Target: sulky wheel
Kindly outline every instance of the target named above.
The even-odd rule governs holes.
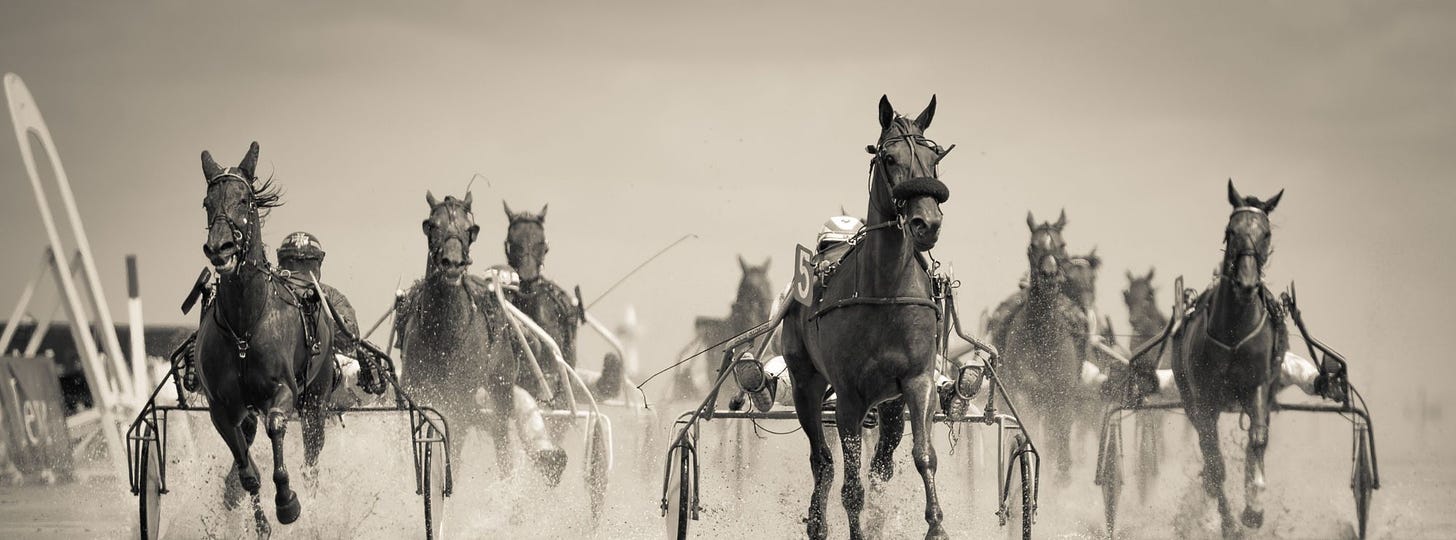
[[[1121,419],[1113,415],[1104,426],[1099,453],[1099,461],[1096,482],[1102,488],[1105,516],[1108,538],[1115,538],[1115,528],[1118,500],[1123,482],[1121,463],[1122,446]]]
[[[693,474],[691,446],[685,444],[675,449],[678,457],[678,462],[669,467],[669,477],[667,493],[668,504],[667,513],[667,537],[682,540],[688,537],[689,522],[692,518],[693,496],[695,478]]]
[[[1362,539],[1366,538],[1370,504],[1374,487],[1373,467],[1369,444],[1369,431],[1362,422],[1355,429],[1355,438],[1354,465],[1351,482],[1358,522],[1358,537]]]
[[[422,491],[424,507],[425,534],[427,539],[443,538],[447,477],[445,455],[447,442],[431,442],[423,444],[422,457],[423,474],[422,483]],[[425,439],[432,439],[439,436],[433,426],[427,426]]]
[[[586,481],[589,492],[593,527],[599,524],[604,510],[605,496],[608,484],[610,462],[608,452],[609,442],[602,423],[598,420],[591,430],[590,446],[586,476]]]
[[[1025,441],[1018,436],[1019,461],[1022,490],[1022,540],[1031,540],[1035,508],[1035,501],[1033,475],[1033,462],[1028,448]]]
[[[161,481],[161,465],[158,440],[152,428],[147,426],[140,446],[138,487],[139,515],[139,537],[145,540],[149,540],[162,537],[160,513]]]

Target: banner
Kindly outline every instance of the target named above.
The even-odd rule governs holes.
[[[65,406],[54,362],[50,358],[3,356],[0,360],[0,456],[8,457],[21,472],[30,475],[49,469],[59,472],[69,473],[72,469],[70,439],[65,418]]]

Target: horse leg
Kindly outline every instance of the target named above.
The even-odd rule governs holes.
[[[822,375],[815,373],[807,377],[797,373],[793,377],[793,396],[798,419],[804,432],[809,439],[810,461],[814,484],[806,521],[808,537],[812,540],[824,540],[828,532],[825,520],[825,506],[829,487],[832,483],[833,463],[832,453],[825,439],[822,421],[823,401],[828,385],[827,381]]]
[[[235,461],[230,467],[229,472],[224,482],[224,507],[229,510],[235,509],[241,501],[244,491],[240,482],[238,465]],[[240,423],[240,429],[243,436],[246,448],[250,448],[255,438],[257,430],[257,417],[246,413]]]
[[[869,473],[869,478],[872,485],[885,482],[891,479],[894,473],[893,455],[902,438],[905,425],[904,417],[905,403],[902,399],[895,399],[878,405],[879,419],[879,436],[876,446],[876,451],[870,462]]]
[[[290,489],[290,478],[284,462],[284,444],[287,422],[287,416],[280,408],[274,407],[269,410],[267,416],[266,430],[272,444],[273,460],[273,479],[276,491],[275,498],[276,511],[278,521],[283,524],[289,524],[297,520],[301,512],[301,506],[295,493]]]
[[[261,482],[248,450],[252,439],[251,435],[256,432],[256,422],[246,410],[241,411],[242,419],[236,418],[226,407],[214,404],[209,410],[209,414],[216,430],[223,439],[233,456],[233,464],[228,479],[236,474],[239,485],[246,493],[257,495]],[[235,508],[238,501],[228,493],[225,486],[224,503],[229,509]],[[250,429],[246,430],[241,425],[251,420]]]
[[[1270,413],[1268,398],[1269,386],[1260,385],[1255,391],[1248,408],[1251,420],[1246,456],[1245,471],[1246,507],[1241,516],[1242,523],[1248,528],[1258,528],[1262,526],[1264,514],[1260,498],[1266,487],[1264,468],[1264,457],[1268,442]]]
[[[1055,457],[1057,466],[1055,478],[1057,485],[1065,487],[1070,484],[1072,460],[1071,446],[1072,430],[1072,419],[1077,411],[1074,403],[1066,396],[1060,396],[1052,409],[1056,412],[1047,417],[1047,428],[1051,450]]]
[[[1223,535],[1227,538],[1235,535],[1235,526],[1224,489],[1224,484],[1226,472],[1218,438],[1218,428],[1219,410],[1213,407],[1194,406],[1189,412],[1189,419],[1196,431],[1204,461],[1203,474],[1203,482],[1206,493],[1217,500],[1218,508]]]
[[[567,462],[566,452],[556,444],[549,433],[539,406],[531,394],[518,386],[512,386],[511,394],[513,402],[512,415],[523,443],[532,462],[545,477],[549,486],[554,486],[558,484]]]
[[[508,478],[513,474],[514,464],[510,451],[509,430],[509,420],[514,410],[514,402],[511,396],[510,387],[487,387],[486,392],[491,402],[493,410],[488,414],[479,412],[479,407],[473,407],[467,417],[472,422],[478,420],[490,436],[494,450],[497,467],[502,478]],[[459,456],[464,437],[454,436],[451,444],[455,447],[452,463],[460,463]]]
[[[912,456],[917,469],[923,480],[926,499],[925,518],[928,524],[927,539],[941,539],[949,537],[942,526],[943,515],[935,485],[935,477],[937,466],[937,457],[931,440],[932,416],[934,412],[932,405],[933,384],[928,373],[902,384],[902,395],[909,412],[912,434]]]
[[[863,539],[860,516],[864,506],[865,493],[860,476],[863,424],[867,410],[857,395],[846,392],[840,392],[836,410],[836,422],[842,447],[844,483],[841,490],[842,502],[847,514],[851,540]]]

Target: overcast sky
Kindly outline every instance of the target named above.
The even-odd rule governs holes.
[[[789,280],[793,244],[810,242],[819,224],[842,205],[864,214],[865,146],[877,137],[876,101],[885,92],[903,113],[915,114],[937,93],[940,107],[928,136],[958,148],[942,165],[952,192],[937,257],[955,265],[963,307],[977,311],[1011,293],[1025,267],[1026,211],[1048,220],[1065,207],[1072,251],[1096,248],[1106,263],[1098,299],[1125,332],[1124,271],[1157,267],[1165,305],[1176,274],[1201,288],[1219,259],[1229,176],[1245,193],[1265,197],[1288,190],[1274,218],[1276,250],[1268,275],[1276,290],[1297,279],[1306,316],[1318,334],[1356,360],[1356,376],[1401,407],[1407,385],[1452,377],[1456,186],[1456,6],[1445,3],[1074,3],[1034,6],[1003,2],[783,3],[776,2],[411,4],[406,7],[357,3],[104,3],[0,2],[0,71],[20,73],[37,98],[70,175],[115,313],[124,315],[123,255],[138,254],[148,321],[184,322],[176,307],[204,261],[201,150],[235,164],[253,139],[262,143],[260,170],[284,186],[286,203],[265,225],[270,245],[299,228],[316,233],[329,253],[324,273],[371,322],[387,306],[397,282],[418,278],[424,271],[424,193],[462,195],[471,175],[481,234],[474,251],[477,266],[504,262],[502,197],[518,210],[550,204],[548,276],[593,297],[648,255],[687,232],[699,235],[630,280],[595,309],[610,321],[634,303],[647,333],[644,364],[661,365],[686,342],[695,315],[726,315],[738,278],[737,253],[756,261],[772,256],[775,287]],[[45,245],[33,199],[13,140],[0,145],[0,307],[8,312]],[[1401,373],[1440,369],[1435,379]]]

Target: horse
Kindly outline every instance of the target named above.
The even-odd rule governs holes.
[[[907,407],[913,436],[913,460],[925,486],[927,538],[946,538],[935,484],[936,456],[930,437],[934,406],[934,367],[940,320],[930,268],[919,254],[937,245],[942,219],[940,204],[948,200],[949,190],[938,178],[938,164],[949,152],[923,136],[935,114],[936,98],[913,120],[897,114],[886,96],[879,101],[880,132],[877,144],[866,148],[872,155],[867,224],[832,276],[816,284],[809,304],[789,302],[782,321],[782,350],[791,378],[796,415],[809,442],[809,460],[814,482],[806,523],[809,538],[826,538],[825,503],[833,475],[833,459],[821,424],[826,393],[831,387],[838,399],[833,411],[845,461],[842,502],[848,516],[850,539],[863,538],[860,522],[865,497],[860,475],[863,422],[871,409],[877,409],[881,432],[868,474],[872,483],[888,482],[893,474],[893,453],[902,438]]]
[[[467,272],[472,262],[469,251],[479,232],[472,212],[472,196],[468,192],[463,199],[448,195],[441,201],[428,191],[425,198],[431,210],[421,226],[428,243],[425,277],[414,284],[396,307],[403,371],[401,385],[421,401],[437,404],[449,417],[468,425],[483,426],[492,438],[497,464],[503,477],[512,473],[509,438],[509,420],[514,420],[528,456],[551,484],[557,483],[566,464],[566,453],[546,435],[541,415],[530,395],[515,385],[524,375],[505,311],[489,289],[496,285]],[[451,436],[451,461],[458,459],[465,436]],[[482,387],[492,412],[486,415],[473,397]]]
[[[1125,273],[1129,283],[1122,294],[1129,313],[1129,322],[1132,332],[1129,348],[1137,350],[1160,334],[1167,325],[1168,319],[1158,307],[1156,289],[1153,285],[1155,270],[1150,268],[1146,276],[1138,276],[1129,271]],[[1135,415],[1135,427],[1139,465],[1138,483],[1140,495],[1146,499],[1157,477],[1158,461],[1163,452],[1163,424],[1161,416],[1148,414]],[[1169,360],[1166,353],[1157,363],[1158,368],[1168,368]]]
[[[541,273],[549,247],[545,238],[544,227],[548,206],[544,205],[537,214],[526,211],[514,212],[506,202],[502,201],[508,224],[504,248],[507,262],[519,277],[518,287],[506,290],[508,300],[534,321],[556,342],[566,363],[574,369],[577,364],[577,335],[586,314],[580,298],[572,295]],[[607,481],[604,468],[592,468],[588,472],[593,516],[599,519],[604,503],[605,486]],[[594,390],[620,388],[624,380],[620,361],[614,362],[605,359],[601,376],[596,382]],[[553,386],[553,392],[560,394],[571,381],[558,380],[558,370],[542,365],[543,371]],[[537,346],[533,356],[542,361],[550,357],[546,348]],[[519,349],[517,361],[531,361]],[[597,450],[604,460],[605,449]],[[560,429],[553,432],[559,439]]]
[[[1031,237],[1027,250],[1030,273],[1023,306],[1013,314],[1000,331],[993,333],[993,342],[1002,351],[1003,364],[1002,373],[1009,389],[1041,416],[1047,435],[1049,449],[1056,459],[1058,482],[1063,483],[1069,480],[1072,461],[1070,450],[1071,426],[1085,396],[1079,389],[1082,365],[1086,357],[1088,326],[1084,308],[1065,293],[1067,276],[1062,262],[1068,259],[1062,234],[1067,221],[1063,211],[1055,223],[1038,223],[1030,212],[1026,217]]]
[[[768,275],[772,259],[767,257],[762,264],[754,265],[739,254],[737,258],[741,275],[727,318],[700,316],[695,319],[694,338],[681,356],[698,352],[705,348],[717,345],[767,320],[774,300],[773,290]],[[670,397],[675,400],[687,400],[701,398],[702,392],[691,369],[680,369],[675,372],[674,388]],[[708,381],[715,381],[720,373],[716,371],[727,367],[704,362],[703,377]],[[719,403],[733,398],[737,392],[719,392]],[[721,356],[723,347],[717,346],[706,352],[708,357]],[[754,348],[762,342],[755,340],[749,348]],[[735,380],[731,378],[724,384],[736,384]]]
[[[1196,431],[1204,460],[1202,477],[1206,493],[1217,500],[1221,526],[1225,538],[1238,534],[1224,489],[1225,467],[1219,444],[1218,423],[1220,412],[1241,410],[1250,417],[1245,465],[1245,505],[1239,519],[1245,527],[1260,528],[1264,514],[1259,498],[1265,488],[1264,455],[1268,442],[1269,416],[1281,361],[1288,348],[1288,336],[1279,302],[1263,284],[1263,270],[1271,253],[1271,230],[1269,216],[1284,195],[1282,190],[1267,201],[1240,195],[1230,179],[1226,192],[1232,209],[1224,234],[1224,253],[1216,282],[1197,299],[1192,313],[1173,336],[1172,368],[1188,419]]]
[[[271,209],[282,205],[279,193],[270,180],[259,181],[254,174],[260,146],[254,142],[238,166],[225,168],[217,164],[207,150],[200,155],[207,189],[203,204],[207,219],[207,240],[202,248],[217,275],[216,295],[201,317],[196,340],[197,370],[214,427],[232,452],[233,462],[226,485],[225,504],[231,508],[237,504],[236,485],[252,496],[260,534],[266,534],[267,524],[258,503],[260,476],[248,450],[256,436],[258,414],[266,415],[265,430],[272,443],[276,517],[281,524],[293,523],[301,514],[301,504],[291,487],[283,449],[288,417],[296,413],[301,419],[307,471],[315,470],[324,442],[324,405],[335,384],[335,364],[331,354],[334,321],[322,315],[310,323],[300,299],[269,264],[261,235],[262,221]]]

